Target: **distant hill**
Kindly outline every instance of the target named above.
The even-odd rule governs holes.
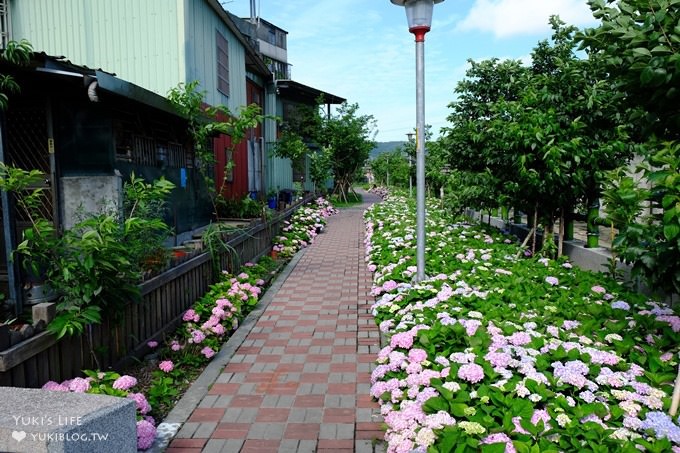
[[[379,155],[383,153],[392,151],[398,147],[403,145],[407,142],[403,141],[391,141],[389,142],[376,142],[376,147],[370,152],[369,159],[373,159]]]

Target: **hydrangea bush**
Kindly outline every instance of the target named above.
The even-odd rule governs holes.
[[[374,316],[389,343],[381,350],[372,377],[371,394],[380,401],[387,429],[388,452],[516,452],[554,451],[595,452],[680,451],[680,427],[677,419],[667,415],[677,366],[680,341],[680,318],[672,309],[630,291],[604,275],[580,270],[566,260],[556,261],[538,257],[526,258],[515,239],[495,231],[452,221],[434,205],[428,206],[426,271],[430,278],[414,285],[416,240],[413,213],[403,198],[392,196],[366,211],[366,259],[369,270],[374,272]]]
[[[282,229],[282,234],[275,239],[275,243],[272,249],[284,258],[292,257],[299,250],[305,247],[313,242],[318,233],[324,229],[327,222],[327,218],[338,212],[327,199],[320,197],[311,204],[299,209],[291,216],[290,220],[284,221],[284,225]]]
[[[137,386],[137,379],[128,375],[123,375],[113,372],[100,372],[86,370],[84,378],[78,377],[58,383],[53,381],[46,382],[42,388],[46,390],[68,392],[101,394],[129,398],[135,401],[137,418],[137,447],[141,450],[146,450],[152,446],[156,435],[155,420],[149,415],[151,408],[144,394],[133,391],[133,387]]]

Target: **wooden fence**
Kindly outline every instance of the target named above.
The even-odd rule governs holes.
[[[205,294],[215,279],[210,253],[202,253],[139,285],[142,297],[140,302],[127,304],[120,321],[106,320],[100,324],[90,326],[83,336],[64,338],[58,341],[49,332],[42,332],[0,353],[0,386],[27,387],[39,387],[49,380],[60,381],[82,375],[82,369],[119,369],[150,352],[147,342],[151,340],[161,340],[166,333],[172,332],[179,326],[183,313]],[[241,264],[255,259],[270,250],[273,238],[280,232],[281,226],[299,206],[311,200],[311,195],[298,204],[280,213],[267,223],[260,222],[227,241],[229,249],[219,257],[220,268],[233,272],[237,271]]]

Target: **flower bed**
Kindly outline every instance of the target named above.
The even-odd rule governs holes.
[[[121,375],[117,373],[85,370],[85,378],[76,378],[59,383],[50,381],[42,387],[49,390],[96,393],[132,398],[137,404],[137,426],[138,448],[143,451],[153,445],[156,433],[154,416],[162,418],[180,397],[182,392],[191,382],[187,377],[195,376],[219,350],[246,315],[256,306],[268,282],[280,264],[268,257],[263,257],[256,263],[245,263],[241,273],[234,275],[223,273],[221,280],[210,287],[210,291],[182,315],[183,325],[162,344],[152,341],[147,345],[156,351],[150,363],[153,367],[150,376],[145,376],[143,386],[141,376]],[[317,229],[325,225],[326,218],[337,212],[325,199],[319,198],[310,206],[302,208],[287,222],[284,235],[290,243],[283,257],[291,256],[301,248],[312,242],[317,234]]]
[[[680,451],[680,429],[675,418],[666,415],[678,362],[680,319],[673,310],[629,291],[603,275],[579,270],[568,262],[526,257],[513,238],[477,227],[453,222],[433,205],[428,207],[427,231],[428,239],[426,272],[432,277],[418,284],[411,284],[415,271],[415,221],[403,198],[389,197],[385,203],[375,205],[365,213],[368,269],[375,272],[373,294],[378,298],[373,308],[378,324],[390,343],[381,350],[372,378],[371,394],[380,401],[387,428],[388,452],[414,451],[445,452],[623,451]]]
[[[301,208],[295,212],[289,221],[285,221],[282,229],[283,233],[276,239],[272,251],[277,253],[285,258],[290,258],[301,248],[305,247],[313,241],[317,234],[325,228],[326,219],[338,211],[324,198],[318,198],[312,205]]]

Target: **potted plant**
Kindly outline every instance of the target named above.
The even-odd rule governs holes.
[[[271,209],[277,209],[278,205],[278,191],[270,190],[267,194],[267,199],[268,207]]]

